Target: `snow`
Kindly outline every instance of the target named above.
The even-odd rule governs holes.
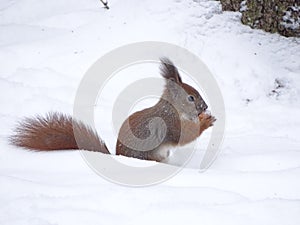
[[[247,6],[247,0],[243,0],[240,4],[240,8],[239,11],[242,12],[246,11],[248,9]]]
[[[283,22],[280,23],[286,28],[293,29],[291,30],[296,30],[300,28],[300,20],[299,16],[300,10],[300,6],[296,6],[298,5],[289,7],[289,9],[285,11],[283,18]],[[295,14],[294,16],[291,14]],[[298,14],[298,18],[297,16]]]
[[[44,225],[115,224],[119,223],[128,224],[251,224],[294,225],[300,223],[300,117],[300,60],[300,38],[288,38],[258,30],[254,30],[240,23],[240,13],[222,12],[218,1],[199,0],[195,1],[171,0],[160,1],[152,0],[113,0],[109,1],[110,10],[103,9],[100,0],[57,0],[53,1],[39,0],[1,0],[0,5],[0,101],[1,105],[0,148],[0,225]],[[149,40],[168,42],[187,48],[202,59],[216,78],[224,98],[226,109],[226,132],[220,155],[209,169],[200,173],[199,168],[201,156],[212,130],[208,130],[196,141],[199,149],[186,168],[170,179],[160,184],[142,188],[135,188],[117,185],[106,180],[94,173],[84,161],[78,151],[63,151],[44,153],[27,151],[9,145],[7,139],[18,121],[23,117],[54,111],[71,113],[76,90],[84,73],[97,59],[109,51],[125,44]],[[110,111],[112,106],[110,91],[106,90],[102,100],[97,103],[96,123],[101,128],[99,132],[111,150],[115,146],[115,132],[111,127]],[[137,69],[132,79],[139,77],[158,76],[157,65]],[[115,92],[123,88],[124,82],[115,79]],[[124,157],[114,157],[121,161],[135,163],[135,161]],[[278,81],[284,85],[278,87]]]

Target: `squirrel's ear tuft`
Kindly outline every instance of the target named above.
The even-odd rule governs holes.
[[[164,78],[172,81],[178,83],[176,84],[181,84],[182,82],[182,81],[177,68],[176,67],[168,58],[164,57],[162,58],[160,58],[161,64],[160,68],[161,74]]]

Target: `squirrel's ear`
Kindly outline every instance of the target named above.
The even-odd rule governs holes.
[[[160,58],[161,64],[160,68],[161,74],[165,79],[170,80],[178,84],[182,84],[182,81],[177,68],[176,67],[169,59],[164,57],[165,58]]]

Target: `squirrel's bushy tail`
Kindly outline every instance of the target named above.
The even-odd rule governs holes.
[[[14,134],[10,138],[10,143],[17,146],[39,151],[65,150],[70,149],[81,149],[100,152],[110,154],[105,144],[99,137],[96,132],[89,127],[83,124],[82,122],[74,120],[71,116],[69,116],[59,113],[49,113],[44,117],[38,116],[31,118],[26,118],[18,124]],[[74,130],[75,128],[79,135],[74,136]],[[80,143],[80,146],[77,144]]]

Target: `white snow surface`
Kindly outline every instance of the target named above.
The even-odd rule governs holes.
[[[254,30],[240,23],[240,13],[222,12],[219,1],[197,0],[142,0],[109,0],[110,10],[103,9],[99,0],[0,0],[0,107],[0,225],[34,225],[131,224],[230,224],[293,225],[300,224],[300,70],[300,39],[283,37],[277,34],[270,34],[260,30]],[[180,173],[160,184],[139,188],[121,186],[107,181],[92,171],[82,158],[79,151],[63,151],[38,153],[11,146],[7,140],[17,122],[24,117],[56,111],[70,114],[78,85],[85,72],[100,57],[111,50],[128,43],[147,40],[168,42],[187,48],[202,59],[215,77],[223,94],[226,108],[226,129],[220,155],[210,168],[204,172],[199,172],[199,152]],[[118,80],[97,104],[97,109],[103,114],[95,119],[100,128],[99,132],[111,150],[115,147],[116,137],[111,128],[110,116],[111,108],[111,95],[123,88],[124,83]],[[205,143],[212,130],[207,130],[197,141],[200,150],[205,148]],[[154,74],[146,69],[133,77],[160,76],[153,65]],[[115,157],[122,161],[131,161],[123,157]]]

